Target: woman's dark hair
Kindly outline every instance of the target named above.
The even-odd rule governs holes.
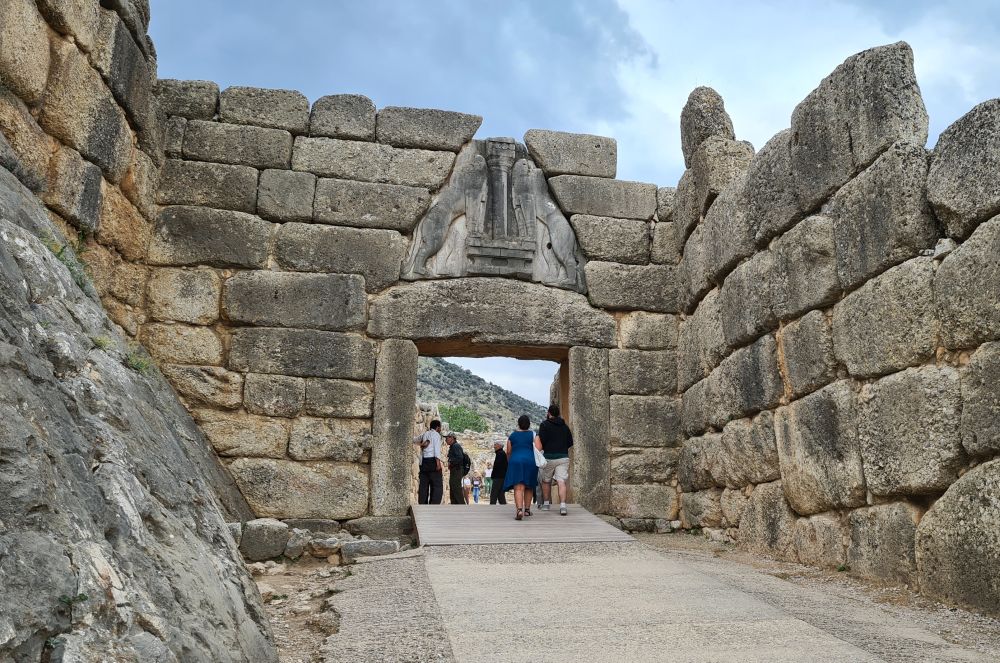
[[[530,418],[526,415],[521,415],[518,419],[517,423],[520,430],[524,431],[530,429]]]

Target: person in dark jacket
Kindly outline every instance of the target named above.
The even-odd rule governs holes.
[[[560,503],[560,515],[566,516],[568,512],[566,503],[569,469],[569,451],[573,444],[572,431],[561,417],[558,405],[552,404],[548,409],[546,419],[539,427],[536,440],[540,442],[542,451],[547,462],[540,472],[543,496],[542,510],[547,511],[551,508],[552,480],[558,484]]]
[[[447,460],[449,469],[449,491],[450,503],[455,504],[466,504],[462,482],[464,466],[464,451],[462,447],[458,442],[454,433],[449,432],[445,437],[445,441],[448,446]]]
[[[503,486],[506,474],[508,461],[506,453],[504,449],[502,440],[496,440],[493,444],[496,456],[493,463],[492,474],[492,485],[490,493],[490,505],[500,504],[503,505],[507,504]]]

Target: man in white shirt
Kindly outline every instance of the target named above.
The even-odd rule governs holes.
[[[443,475],[441,425],[440,420],[433,420],[428,431],[415,437],[413,443],[419,445],[421,452],[421,461],[419,473],[418,504],[441,504],[443,495]]]

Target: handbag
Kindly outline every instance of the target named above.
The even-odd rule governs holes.
[[[548,463],[543,454],[542,451],[533,446],[534,457],[536,466],[539,468],[543,467]]]

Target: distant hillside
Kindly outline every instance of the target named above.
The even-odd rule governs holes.
[[[463,368],[439,358],[420,357],[418,368],[417,401],[455,406],[463,405],[484,417],[494,431],[505,432],[514,429],[518,417],[525,413],[531,418],[533,427],[544,417],[545,407],[491,383]]]

